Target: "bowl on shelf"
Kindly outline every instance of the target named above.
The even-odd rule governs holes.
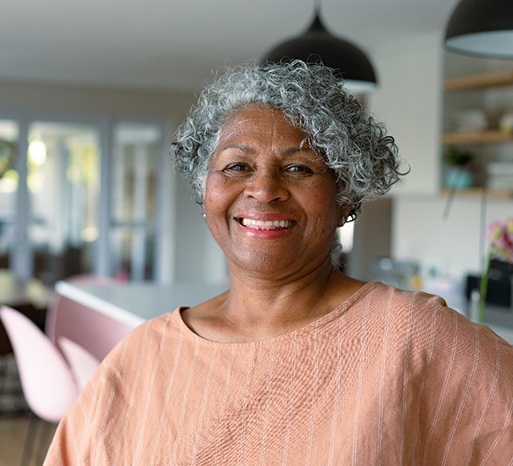
[[[476,109],[470,110],[465,110],[457,112],[453,115],[452,120],[452,130],[455,132],[478,132],[483,131],[488,128],[488,123],[487,118],[484,112]]]

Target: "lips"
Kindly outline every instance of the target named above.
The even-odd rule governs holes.
[[[245,227],[256,230],[281,230],[291,228],[296,222],[289,220],[265,220],[267,221],[244,218],[237,218],[238,222]]]

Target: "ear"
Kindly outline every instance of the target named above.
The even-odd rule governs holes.
[[[351,210],[351,207],[349,206],[341,206],[340,211],[337,227],[341,227],[346,223],[347,217],[349,214]]]

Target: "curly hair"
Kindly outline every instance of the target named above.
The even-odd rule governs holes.
[[[201,92],[196,105],[191,110],[188,117],[178,128],[171,150],[177,170],[187,177],[197,196],[198,203],[202,203],[210,159],[216,148],[223,123],[228,116],[237,109],[253,104],[262,104],[281,110],[290,120],[292,124],[307,134],[310,142],[336,176],[338,188],[337,201],[340,205],[348,205],[352,208],[347,220],[354,220],[359,212],[362,202],[386,194],[401,174],[398,153],[393,137],[386,134],[386,127],[366,113],[356,99],[344,91],[343,85],[333,69],[321,64],[307,64],[299,60],[287,63],[258,65],[251,63],[230,68]]]

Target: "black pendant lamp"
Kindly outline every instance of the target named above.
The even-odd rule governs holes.
[[[447,26],[445,36],[445,45],[448,50],[464,54],[494,58],[513,58],[513,0],[461,0],[452,13]]]
[[[375,72],[369,59],[363,51],[349,42],[333,35],[324,27],[320,19],[319,8],[316,8],[314,19],[310,27],[300,36],[287,40],[271,49],[261,61],[269,63],[275,63],[297,59],[310,63],[322,63],[337,70],[344,82],[344,88],[354,94],[366,94],[376,89],[377,83]]]

